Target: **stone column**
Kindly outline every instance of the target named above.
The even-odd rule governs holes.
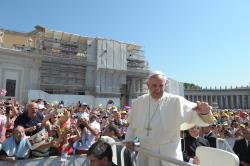
[[[131,92],[133,95],[136,91],[136,81],[133,77],[131,80]]]
[[[249,110],[250,106],[250,95],[248,95],[248,105],[247,107]]]
[[[228,102],[228,108],[231,109],[231,95],[229,95],[227,96]]]
[[[143,93],[143,79],[141,79],[140,82],[140,93]]]
[[[210,101],[209,102],[211,106],[213,102],[213,96],[211,94],[210,99]]]
[[[238,110],[240,103],[239,95],[237,95],[236,98],[236,107]]]
[[[193,95],[190,96],[190,101],[193,101]]]
[[[140,91],[140,80],[137,79],[136,82],[136,93],[139,93]]]
[[[225,96],[225,100],[226,108],[228,108],[228,101],[227,96]]]
[[[234,96],[232,94],[231,97],[231,102],[230,100],[231,104],[231,108],[235,108],[234,103],[234,99],[233,101]]]
[[[244,102],[244,95],[240,95],[241,102],[239,103],[241,104],[240,108],[245,108],[244,105],[245,107]]]
[[[220,108],[220,95],[217,95],[217,100],[218,108]]]
[[[217,100],[218,96],[216,94],[215,99],[215,101],[218,105],[218,98]]]
[[[197,100],[197,96],[195,94],[193,97],[193,102],[196,102]]]
[[[225,107],[223,102],[224,98],[222,94],[220,97],[220,102],[221,108],[225,108]]]
[[[217,94],[215,99],[216,101],[218,109],[219,107],[219,96]]]

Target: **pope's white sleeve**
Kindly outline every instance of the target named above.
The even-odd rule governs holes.
[[[125,137],[125,141],[127,142],[134,141],[135,136],[134,135],[133,131],[131,130],[134,130],[130,127],[128,127]]]
[[[193,110],[197,105],[196,103],[192,102],[189,101],[184,98],[180,98],[181,112],[183,122],[189,123],[190,124],[194,124],[200,126],[207,126],[208,124],[203,121],[203,120],[195,110]]]
[[[132,105],[132,109],[128,112],[128,116],[127,121],[129,125],[125,136],[125,141],[134,141],[135,135],[134,131],[133,127],[134,129],[133,119],[134,115],[133,111],[135,111],[135,103],[133,100]]]

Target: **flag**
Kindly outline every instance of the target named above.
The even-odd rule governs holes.
[[[1,89],[0,94],[0,96],[6,96],[7,92],[6,89]]]

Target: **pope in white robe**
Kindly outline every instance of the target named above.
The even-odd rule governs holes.
[[[206,126],[210,123],[212,123],[212,119],[211,107],[207,103],[201,102],[195,103],[191,102],[180,96],[169,94],[164,92],[166,81],[166,79],[163,73],[155,73],[149,77],[148,82],[148,86],[150,93],[142,96],[133,101],[132,105],[132,109],[129,115],[128,119],[129,127],[125,139],[128,147],[131,148],[131,144],[137,136],[140,140],[140,147],[150,151],[167,157],[171,157],[176,159],[183,160],[181,148],[180,130],[181,124],[184,128],[190,125],[194,124],[198,126]],[[175,165],[168,162],[159,160],[155,158],[149,157],[141,153],[140,152],[137,161],[137,166],[158,166],[162,165],[166,166],[170,166]]]

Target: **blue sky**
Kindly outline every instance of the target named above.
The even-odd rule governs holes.
[[[0,14],[0,27],[17,31],[28,32],[33,30],[35,25],[41,25],[51,29],[93,37],[98,36],[126,42],[135,43],[144,46],[145,55],[150,65],[150,70],[160,70],[164,72],[173,79],[183,82],[193,83],[204,87],[225,86],[244,86],[249,85],[250,79],[250,1],[246,0],[169,0],[107,0],[44,0],[40,1],[30,0],[2,0]]]

